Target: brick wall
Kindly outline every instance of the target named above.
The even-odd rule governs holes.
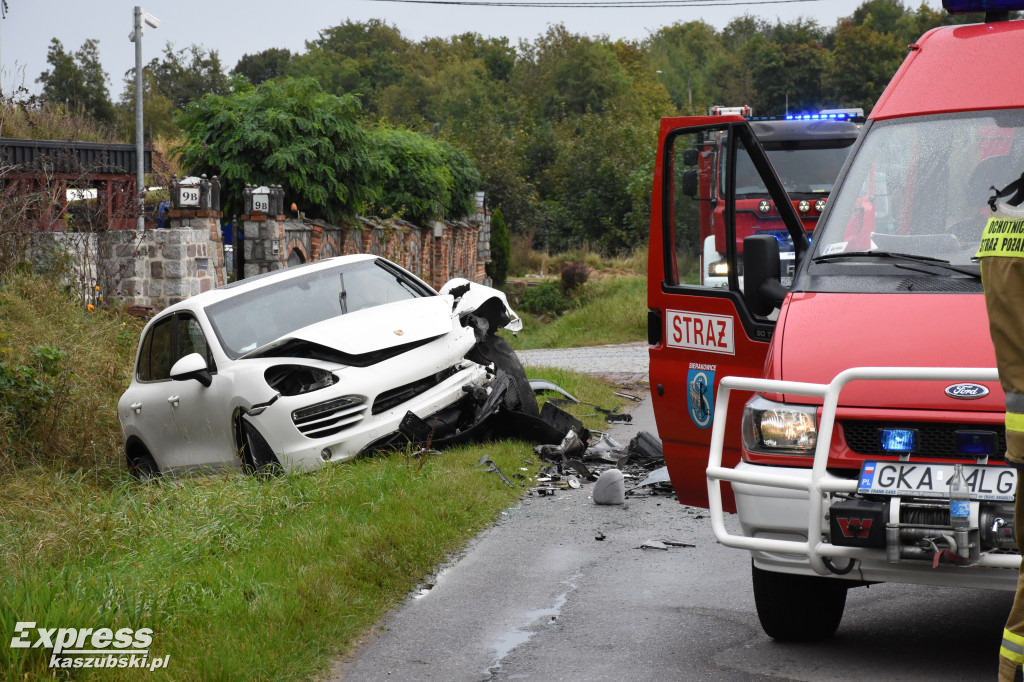
[[[489,283],[485,270],[489,257],[489,222],[482,217],[464,222],[448,222],[425,228],[401,220],[385,223],[362,218],[349,225],[333,225],[317,220],[295,219],[282,215],[274,216],[252,213],[239,218],[245,239],[242,249],[246,277],[304,262],[314,261],[339,255],[366,253],[382,256],[397,263],[438,288],[453,277],[461,277],[482,283]]]

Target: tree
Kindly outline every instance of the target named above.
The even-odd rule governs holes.
[[[410,130],[378,126],[371,132],[370,149],[381,175],[373,182],[379,188],[374,201],[367,209],[380,216],[397,215],[420,224],[428,224],[443,217],[458,219],[475,210],[475,192],[480,182],[480,175],[467,155],[454,147]]]
[[[405,73],[404,59],[411,45],[396,28],[376,19],[365,22],[348,22],[320,31],[318,39],[306,43],[307,53],[294,58],[290,71],[291,75],[317,78],[327,93],[359,95],[365,111],[374,112],[374,98],[380,91],[403,80]]]
[[[240,75],[246,78],[252,85],[258,85],[268,80],[288,74],[293,56],[290,50],[281,48],[270,48],[252,55],[244,54],[239,60],[231,72],[232,75]]]
[[[648,39],[646,47],[652,69],[660,72],[660,78],[676,107],[685,113],[692,114],[704,111],[712,104],[727,104],[723,101],[718,101],[720,84],[716,76],[717,69],[726,55],[720,38],[713,27],[700,21],[675,24],[661,29]]]
[[[207,51],[195,44],[177,51],[169,41],[164,49],[162,58],[155,58],[143,67],[143,79],[147,92],[159,94],[168,99],[176,110],[182,110],[190,102],[208,94],[223,95],[228,92],[228,80],[224,73],[217,50]],[[122,101],[134,100],[134,68],[125,73],[125,90]]]
[[[832,56],[831,64],[825,76],[825,89],[836,106],[860,107],[869,112],[901,63],[905,55],[905,45],[893,36],[880,34],[865,25],[857,26],[852,23],[843,23],[836,33],[836,46]]]
[[[506,226],[503,214],[500,208],[496,208],[492,214],[490,225],[490,252],[491,260],[486,266],[487,275],[491,278],[494,287],[501,287],[506,281],[511,258],[511,243],[509,233]]]
[[[358,99],[351,95],[337,96],[326,93],[314,79],[281,78],[254,87],[240,76],[231,81],[232,93],[225,95],[208,94],[189,104],[177,120],[186,135],[185,142],[175,150],[181,153],[183,165],[193,171],[218,175],[222,184],[225,211],[238,210],[245,183],[284,185],[286,199],[298,202],[309,215],[333,221],[356,214],[376,198],[377,189],[371,180],[382,175],[384,170],[369,151],[369,134],[357,124],[361,108]]]
[[[42,73],[35,81],[42,84],[42,99],[53,104],[63,104],[73,111],[80,110],[99,121],[111,123],[115,121],[115,113],[106,84],[106,75],[101,66],[98,51],[98,41],[88,38],[76,53],[67,53],[59,39],[53,38],[48,49],[47,61],[52,68]]]

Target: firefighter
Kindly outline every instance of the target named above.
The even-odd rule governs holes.
[[[1021,180],[996,191],[988,203],[995,214],[988,219],[977,256],[981,261],[984,293],[1000,382],[1006,396],[1005,428],[1007,449],[1005,460],[1019,471],[1024,470],[1024,335],[1020,332],[1024,324],[1024,311],[1020,299],[1020,292],[1024,291],[1024,205],[1024,175]],[[1004,629],[999,660],[999,682],[1022,680],[1022,664],[1024,660],[1024,571],[1018,574],[1015,598]],[[1019,544],[1024,526],[1024,498],[1018,485],[1015,497],[1014,533]]]

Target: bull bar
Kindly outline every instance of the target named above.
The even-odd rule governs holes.
[[[857,493],[858,480],[826,478],[828,458],[840,392],[850,382],[866,380],[895,380],[964,381],[965,377],[979,381],[999,381],[996,368],[858,367],[841,371],[829,384],[821,384],[731,376],[722,378],[718,389],[707,470],[710,515],[715,536],[725,546],[746,550],[790,554],[806,557],[815,572],[822,576],[834,573],[826,566],[825,558],[841,558],[886,561],[885,549],[833,545],[822,538],[823,504],[829,493]],[[729,398],[733,390],[801,395],[822,398],[823,403],[810,478],[756,471],[741,471],[721,466]],[[726,530],[721,487],[722,481],[741,483],[808,492],[808,515],[807,542],[733,535]],[[982,554],[979,566],[999,568],[1018,568],[1022,558],[1018,555]]]

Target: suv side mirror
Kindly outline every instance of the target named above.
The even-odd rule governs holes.
[[[745,238],[743,242],[744,288],[744,298],[752,313],[761,316],[768,316],[775,308],[780,306],[789,288],[781,284],[781,269],[779,245],[777,238],[770,235],[753,235]]]
[[[212,375],[207,367],[206,360],[198,353],[191,353],[180,358],[172,367],[170,373],[171,380],[181,381],[195,379],[201,383],[204,387],[209,387],[212,382]]]

